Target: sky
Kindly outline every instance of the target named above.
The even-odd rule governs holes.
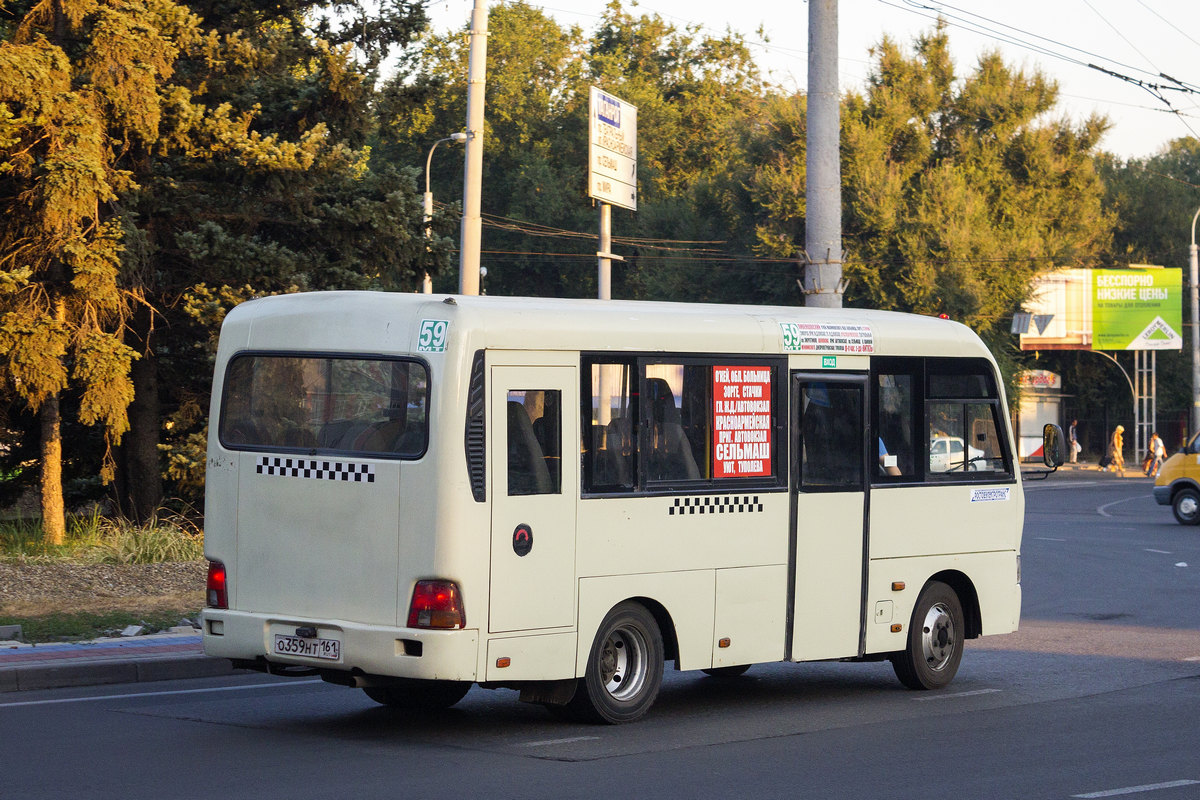
[[[839,0],[839,77],[844,90],[861,88],[871,69],[870,49],[886,35],[907,46],[920,33],[931,29],[940,10],[950,24],[949,35],[958,75],[969,73],[981,53],[998,48],[1009,64],[1031,71],[1037,69],[1059,83],[1059,112],[1077,123],[1092,114],[1107,115],[1112,126],[1099,147],[1123,158],[1143,158],[1160,152],[1172,139],[1200,135],[1200,3],[1195,0],[1018,0],[956,0],[954,5],[928,0]],[[636,13],[656,13],[677,26],[698,25],[716,36],[730,29],[743,34],[768,78],[790,90],[806,88],[808,2],[791,0],[643,0],[630,10]],[[588,32],[597,25],[607,0],[553,0],[543,3],[529,1],[565,25],[578,25]],[[436,30],[458,29],[467,23],[475,0],[430,0],[428,10]],[[1090,67],[1089,63],[1144,83],[1145,87]],[[1164,73],[1195,91],[1178,91],[1179,84],[1162,77]]]

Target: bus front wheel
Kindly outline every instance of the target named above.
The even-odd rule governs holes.
[[[386,706],[413,711],[433,711],[445,709],[454,705],[465,697],[471,686],[471,681],[446,681],[412,680],[376,687],[366,687],[362,690],[372,700]]]
[[[910,623],[906,650],[892,654],[891,658],[896,675],[905,686],[912,689],[937,689],[949,684],[957,672],[962,656],[965,630],[964,616],[957,594],[946,584],[934,581],[925,586],[918,598]]]
[[[601,623],[590,651],[585,671],[571,704],[571,709],[577,717],[590,721],[612,724],[632,722],[643,716],[655,702],[662,682],[664,657],[662,636],[655,618],[644,606],[634,602],[623,602],[612,609]]]

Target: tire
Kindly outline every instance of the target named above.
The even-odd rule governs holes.
[[[372,700],[386,706],[413,711],[423,712],[441,710],[451,707],[464,698],[472,684],[466,681],[409,680],[386,686],[376,687],[366,687],[362,690]]]
[[[715,668],[703,669],[702,672],[711,677],[723,679],[730,679],[742,676],[752,665],[738,665],[733,666]]]
[[[614,607],[601,623],[589,653],[584,675],[569,706],[573,716],[581,720],[611,724],[631,723],[644,716],[656,700],[662,682],[664,655],[662,637],[657,622],[645,607],[637,603],[626,601]]]
[[[961,661],[964,643],[965,625],[961,604],[956,593],[946,584],[935,581],[926,585],[919,596],[910,621],[907,648],[890,656],[895,672],[902,684],[911,689],[924,690],[941,688],[949,684],[954,677]]]
[[[1172,502],[1172,510],[1177,521],[1184,525],[1195,525],[1200,524],[1200,492],[1189,487],[1180,489],[1175,495]]]

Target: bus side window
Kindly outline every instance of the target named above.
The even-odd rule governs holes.
[[[888,476],[915,476],[915,451],[912,423],[914,403],[913,392],[913,375],[901,373],[882,373],[877,376],[876,395],[877,413],[876,426],[878,458],[877,477]]]
[[[532,390],[514,390],[509,392],[507,406],[507,438],[508,492],[510,496],[560,493],[561,477],[561,462],[558,456],[558,443],[561,437],[561,425],[557,411],[562,400],[558,391]],[[554,449],[549,455],[542,441],[554,441]],[[533,410],[536,420],[531,419],[529,409]],[[540,442],[537,429],[542,429]]]

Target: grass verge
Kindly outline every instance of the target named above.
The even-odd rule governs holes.
[[[0,614],[0,625],[18,624],[22,626],[22,640],[28,643],[49,643],[85,640],[118,635],[120,631],[131,625],[143,625],[146,633],[159,632],[180,624],[184,618],[194,621],[198,619],[199,607],[167,608],[142,612],[123,609],[114,609],[102,611],[65,611],[33,616]]]

